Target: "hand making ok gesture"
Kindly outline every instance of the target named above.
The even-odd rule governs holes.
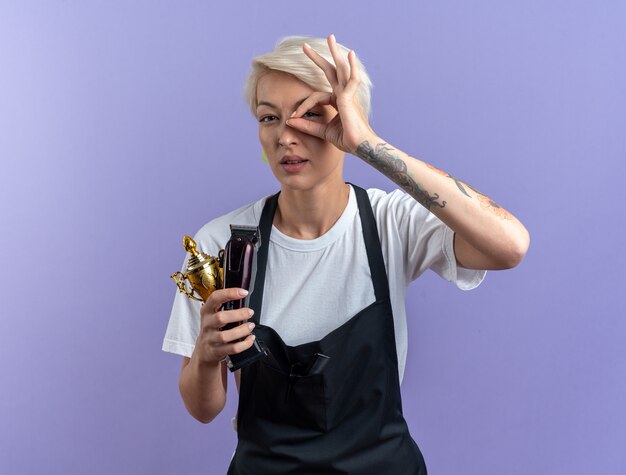
[[[334,65],[323,57],[309,45],[305,43],[302,50],[316,65],[322,69],[332,88],[332,93],[319,91],[312,94],[296,109],[287,123],[291,127],[308,134],[324,139],[343,151],[354,154],[358,146],[364,141],[376,135],[370,127],[365,113],[358,99],[358,89],[361,79],[355,53],[351,50],[348,55],[347,62],[341,54],[333,34],[327,39],[330,52],[334,61]],[[338,111],[337,115],[327,124],[307,120],[302,118],[303,113],[318,105],[330,105]]]

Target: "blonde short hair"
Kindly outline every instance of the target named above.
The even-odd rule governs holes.
[[[334,64],[326,39],[301,36],[289,36],[279,41],[273,51],[253,58],[252,67],[244,86],[244,96],[254,116],[256,113],[257,97],[256,92],[258,80],[271,71],[280,71],[291,74],[308,85],[315,90],[325,92],[332,92],[331,86],[321,69],[309,58],[304,53],[302,47],[305,42],[331,63]],[[372,84],[363,64],[355,55],[357,66],[360,73],[361,81],[357,94],[357,98],[365,114],[369,118],[371,107],[371,94]],[[347,60],[349,49],[337,43],[341,55]]]

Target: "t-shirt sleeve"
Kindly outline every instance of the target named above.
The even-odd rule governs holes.
[[[430,269],[446,280],[453,283],[462,290],[469,290],[478,286],[485,277],[486,271],[461,268],[457,263],[454,251],[454,231],[450,228],[434,214],[430,212],[409,195],[401,190],[395,190],[381,199],[379,206],[383,207],[382,213],[387,215],[386,222],[397,229],[398,237],[396,244],[401,250],[405,279],[407,284],[418,278],[425,270]]]
[[[200,326],[200,310],[202,303],[189,298],[184,294],[176,290],[176,292],[166,332],[162,346],[162,350],[183,356],[191,357],[194,349],[196,340],[199,334]],[[186,272],[188,258],[185,258],[180,272]],[[185,282],[188,287],[189,289],[189,283]]]

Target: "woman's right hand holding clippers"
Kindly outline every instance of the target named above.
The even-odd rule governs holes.
[[[227,324],[245,322],[250,319],[254,311],[248,307],[232,310],[220,310],[225,303],[242,299],[249,293],[245,290],[238,288],[216,289],[207,299],[200,310],[201,322],[200,333],[196,342],[197,355],[202,363],[216,364],[225,359],[227,355],[238,354],[251,347],[255,338],[251,333],[255,324],[251,322],[241,324],[229,329],[222,330]]]

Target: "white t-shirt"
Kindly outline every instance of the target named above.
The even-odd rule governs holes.
[[[348,204],[338,220],[328,232],[314,240],[302,240],[289,237],[272,226],[260,323],[274,328],[288,345],[293,346],[320,339],[376,300],[375,299],[355,192],[351,186]],[[376,189],[368,189],[368,194],[376,220],[389,282],[391,303],[393,311],[400,382],[403,377],[407,352],[407,326],[405,308],[405,293],[407,285],[429,268],[461,289],[470,290],[479,285],[485,276],[485,271],[469,270],[457,266],[453,248],[453,231],[409,195],[399,189],[389,193]],[[163,344],[163,350],[185,356],[191,357],[200,328],[200,303],[177,292]],[[230,238],[230,224],[258,225],[266,198],[257,201],[211,221],[201,228],[194,238],[200,250],[215,257]],[[181,270],[186,269],[187,257]]]

